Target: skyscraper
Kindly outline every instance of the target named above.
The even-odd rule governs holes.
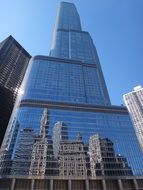
[[[0,147],[3,140],[4,136],[8,123],[8,122],[10,118],[11,113],[13,108],[13,93],[8,89],[2,86],[0,86]]]
[[[1,176],[4,176],[3,172],[8,158],[10,163],[14,162],[15,154],[17,158],[20,153],[19,148],[22,139],[20,131],[32,129],[35,135],[40,134],[41,126],[40,124],[43,117],[43,112],[46,108],[48,114],[47,131],[47,136],[48,146],[45,173],[44,178],[39,172],[41,167],[37,167],[36,174],[40,174],[36,176],[31,174],[23,176],[17,173],[12,181],[12,187],[16,189],[21,188],[20,183],[28,189],[62,189],[69,190],[80,189],[84,190],[93,189],[123,189],[130,188],[137,189],[138,185],[134,176],[138,176],[139,181],[143,173],[143,155],[139,145],[128,113],[126,108],[122,106],[115,106],[111,105],[108,93],[102,71],[98,57],[97,52],[89,33],[81,29],[80,19],[74,4],[70,3],[62,2],[59,7],[57,19],[54,32],[50,56],[36,56],[32,58],[27,70],[23,84],[23,89],[24,93],[18,105],[14,111],[1,149],[1,162],[0,166]],[[14,129],[16,125],[16,121],[20,124],[13,149],[9,149],[13,141],[10,132],[12,128]],[[22,157],[30,159],[33,164],[34,152],[27,150]],[[17,167],[13,164],[5,175],[10,175],[9,171],[13,171]],[[35,142],[29,141],[33,143],[33,150],[35,150]],[[7,156],[4,156],[5,150],[7,150]],[[93,156],[98,163],[94,163]],[[43,159],[45,164],[45,157],[39,160]],[[100,159],[95,157],[100,155]],[[65,133],[66,139],[63,138]],[[81,134],[76,138],[77,134]],[[94,144],[94,140],[98,142]],[[106,175],[103,175],[106,171]]]
[[[65,67],[70,67],[70,75],[68,79],[67,76],[63,75],[63,80],[67,81],[69,88],[69,90],[63,83],[58,94],[60,98],[64,97],[61,101],[69,102],[78,103],[84,103],[100,105],[110,105],[110,101],[108,93],[102,72],[99,61],[95,46],[94,45],[90,35],[88,32],[82,30],[79,16],[75,6],[71,3],[66,3],[62,2],[59,7],[58,14],[55,26],[53,37],[52,45],[50,53],[50,56],[55,57],[61,58],[65,59],[76,60],[74,65],[69,66],[63,66],[66,73],[67,68]],[[55,91],[58,91],[57,87]],[[62,66],[61,67],[62,70]]]
[[[143,88],[140,86],[138,86],[133,89],[135,90],[124,95],[124,100],[127,107],[133,123],[134,129],[135,127],[136,134],[138,138],[140,145],[143,151]]]
[[[8,123],[18,92],[19,94],[19,89],[23,79],[29,61],[31,57],[29,53],[11,36],[10,36],[0,43],[0,109],[0,145],[1,145]]]

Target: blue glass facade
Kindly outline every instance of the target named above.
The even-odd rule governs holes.
[[[55,45],[54,50],[51,51],[51,56],[64,58],[68,58],[73,59],[92,64],[96,64],[98,60],[98,58],[95,52],[94,46],[91,38],[88,32],[71,30],[66,30],[58,29],[56,36],[56,47]]]
[[[61,3],[56,24],[50,56],[36,56],[32,58],[25,76],[22,89],[24,93],[20,99],[13,113],[2,148],[0,156],[0,171],[2,175],[7,175],[49,176],[76,177],[85,177],[90,176],[93,178],[99,176],[112,176],[116,177],[121,176],[139,176],[143,175],[143,155],[140,148],[126,108],[122,106],[112,106],[110,101],[102,72],[95,47],[90,36],[87,32],[81,31],[81,28],[79,16],[74,5],[70,3]],[[24,170],[22,163],[24,163]]]
[[[104,105],[105,101],[102,89],[102,86],[98,83],[99,79],[96,66],[89,65],[87,64],[83,64],[80,62],[64,60],[41,56],[33,58],[32,63],[32,68],[27,81],[27,85],[25,86],[23,100],[29,99],[33,100],[54,101],[60,102],[79,103],[84,103],[100,105]]]
[[[80,20],[78,13],[74,5],[70,3],[68,3],[62,2],[59,7],[57,19],[53,36],[53,40],[50,53],[50,56],[55,57],[62,58],[66,58],[72,60],[77,60],[81,61],[82,64],[91,64],[96,66],[96,73],[94,77],[98,74],[98,78],[96,78],[96,82],[101,89],[102,93],[102,96],[100,93],[100,96],[97,94],[98,97],[104,99],[104,104],[102,101],[102,105],[111,105],[110,100],[106,86],[104,78],[100,64],[96,49],[89,33],[85,31],[82,31],[81,27]],[[101,104],[100,100],[98,104]]]
[[[130,120],[127,113],[121,112],[116,114],[117,110],[110,113],[108,109],[104,112],[94,111],[84,111],[86,110],[80,111],[75,109],[71,110],[63,109],[48,108],[49,114],[48,136],[51,138],[48,140],[52,140],[53,132],[53,128],[55,124],[59,121],[61,121],[66,124],[68,132],[68,137],[69,141],[74,141],[78,133],[81,133],[83,140],[84,144],[88,146],[90,136],[95,134],[99,134],[101,138],[109,138],[114,144],[114,149],[117,155],[123,155],[127,160],[129,165],[132,169],[134,175],[142,175],[143,167],[142,157],[142,153],[139,147],[137,139],[133,128]],[[40,122],[44,108],[32,107],[24,106],[24,103],[23,106],[19,108],[18,114],[17,116],[17,120],[20,124],[20,129],[25,128],[28,126],[33,129],[36,134],[38,134],[40,129]],[[48,162],[52,165],[53,160]],[[112,173],[113,168],[110,168]]]
[[[80,18],[76,8],[74,5],[75,4],[62,2],[59,4],[57,17],[56,22],[55,28],[56,30],[59,29],[71,30],[71,29],[75,30],[79,30],[80,32],[81,28]]]

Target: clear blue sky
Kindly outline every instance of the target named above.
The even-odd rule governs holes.
[[[89,31],[93,39],[96,46],[102,67],[112,103],[118,105],[123,103],[122,95],[132,90],[133,87],[139,84],[143,85],[143,0],[67,0],[67,2],[74,2],[79,12],[82,24],[83,30]],[[58,0],[0,0],[0,41],[4,40],[8,35],[12,35],[31,55],[48,55],[51,43],[52,33],[55,21],[57,6],[60,1]]]

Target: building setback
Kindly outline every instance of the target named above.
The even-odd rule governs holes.
[[[1,144],[4,136],[9,120],[15,101],[21,84],[28,65],[28,63],[31,57],[29,53],[11,36],[10,36],[0,43],[0,109],[0,146]]]
[[[91,189],[108,190],[115,189],[119,190],[126,189],[139,189],[143,188],[143,184],[141,182],[143,174],[143,156],[126,107],[111,105],[110,99],[95,46],[89,33],[82,30],[78,13],[75,6],[71,3],[61,2],[58,11],[57,19],[53,36],[52,46],[50,52],[50,56],[44,56],[40,55],[32,58],[27,70],[27,75],[24,80],[23,87],[24,94],[22,96],[14,112],[8,127],[7,133],[3,142],[0,155],[0,176],[9,182],[12,190],[17,190],[23,188],[32,190],[39,189],[44,189],[55,190],[59,189],[70,190],[87,190]],[[41,121],[46,121],[46,138],[44,137],[33,143],[33,135],[45,134],[41,130]],[[23,158],[24,163],[23,170],[26,173],[21,173],[20,169],[21,165],[14,164],[16,158]],[[8,170],[4,170],[8,162],[10,166]],[[29,134],[26,141],[25,136],[26,132]],[[16,171],[15,175],[11,175],[11,171]],[[30,148],[24,146],[29,142]],[[47,120],[40,120],[44,117]],[[1,185],[5,189],[7,186]],[[19,124],[17,128],[16,122]]]
[[[143,151],[143,88],[140,86],[138,86],[133,89],[135,90],[124,95],[124,100],[130,115],[131,119],[132,120],[135,131],[138,138],[139,143]]]

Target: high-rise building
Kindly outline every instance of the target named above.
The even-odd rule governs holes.
[[[5,173],[5,177],[13,178],[11,187],[15,190],[19,189],[23,186],[27,189],[48,189],[52,190],[61,189],[69,190],[110,189],[134,189],[143,188],[141,181],[143,174],[143,154],[141,150],[126,107],[111,105],[108,93],[102,71],[96,49],[89,33],[81,29],[80,19],[74,4],[70,3],[62,2],[59,7],[57,19],[54,32],[50,56],[36,56],[32,58],[27,70],[25,79],[22,86],[23,94],[19,103],[13,112],[1,150],[1,160],[0,165],[1,177],[4,177],[3,171],[8,160],[13,163],[15,158],[19,158],[24,151],[20,150],[22,144],[22,135],[25,136],[24,130],[27,128],[33,129],[32,134],[40,134],[41,129],[40,124],[43,117],[43,112],[46,108],[48,115],[48,123],[47,138],[48,146],[46,162],[46,169],[44,163],[44,171],[45,175],[36,173],[36,176],[31,173],[27,174],[21,176],[20,170],[13,177],[9,171],[15,171],[16,165],[12,164],[12,167]],[[39,149],[40,145],[38,141],[38,150],[33,143],[33,157],[31,150],[25,150],[23,157],[28,158],[26,168],[22,168],[27,172],[28,167],[30,156],[32,164],[34,160],[35,150],[43,154],[44,144],[41,144],[41,149]],[[10,131],[16,127],[16,122],[13,121],[18,121],[19,125],[18,132],[14,139],[16,138],[14,146],[11,146],[12,142]],[[45,155],[39,161],[45,161]],[[33,135],[29,136],[29,142]],[[43,168],[42,163],[38,167]],[[7,150],[7,157],[4,154]],[[35,157],[37,162],[39,157]],[[76,138],[77,134],[81,134]]]
[[[124,98],[124,100],[128,110],[131,117],[131,119],[133,123],[133,125],[135,129],[136,134],[138,138],[140,145],[143,151],[143,88],[140,86],[138,86],[134,88],[134,91],[128,93],[123,96]]]
[[[2,86],[0,86],[0,147],[3,140],[6,129],[10,118],[10,114],[11,115],[14,103],[13,98],[13,93],[8,89]]]
[[[111,104],[106,86],[101,68],[98,57],[97,52],[90,35],[88,32],[82,30],[79,16],[75,6],[71,3],[66,3],[62,2],[59,7],[58,14],[55,26],[53,37],[52,45],[50,53],[50,56],[65,59],[70,59],[70,64],[66,65],[60,64],[59,69],[55,68],[56,72],[60,69],[65,68],[60,72],[61,74],[59,79],[63,81],[59,85],[55,83],[55,88],[54,95],[57,101],[79,103],[83,103],[101,105],[109,105]]]
[[[11,36],[10,36],[0,43],[0,109],[0,145],[1,145],[9,120],[17,95],[20,91],[20,86],[22,82],[25,73],[28,65],[28,63],[31,57],[29,53]]]

